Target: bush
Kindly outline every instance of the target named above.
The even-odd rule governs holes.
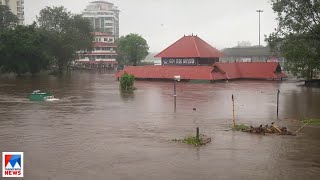
[[[120,89],[123,91],[131,91],[135,89],[134,86],[135,77],[133,75],[129,75],[126,71],[120,78]]]

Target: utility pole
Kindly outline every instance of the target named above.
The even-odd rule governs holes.
[[[256,10],[259,14],[259,48],[261,46],[260,39],[260,14],[264,11],[262,10]]]

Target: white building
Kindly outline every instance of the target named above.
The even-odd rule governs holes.
[[[0,0],[0,5],[5,5],[9,7],[13,14],[15,14],[17,16],[19,20],[19,24],[22,25],[24,24],[24,0]]]
[[[113,35],[107,33],[99,32],[95,32],[94,35],[93,49],[91,52],[87,52],[83,51],[79,52],[79,58],[78,63],[87,64],[102,64],[106,66],[111,68],[116,67],[117,63],[116,58],[117,57],[115,39]]]
[[[82,13],[82,16],[89,19],[94,31],[98,32],[102,32],[111,33],[115,38],[119,38],[119,12],[120,12],[117,7],[113,4],[105,1],[92,1],[86,8]]]

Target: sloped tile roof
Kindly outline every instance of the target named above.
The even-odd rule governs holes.
[[[205,58],[222,57],[223,55],[220,51],[213,47],[203,40],[197,36],[185,36],[180,39],[164,50],[155,56],[156,57],[169,58],[180,58],[185,57],[190,58],[192,57],[197,58],[195,57],[201,58]]]
[[[288,77],[283,73],[282,74],[281,69],[279,63],[275,62],[237,62],[233,63],[214,63],[213,67],[218,69],[223,74],[224,74],[223,78],[219,76],[213,76],[213,79],[217,80],[222,78],[223,79],[241,79],[239,78],[248,79],[273,79],[284,78]]]
[[[220,80],[243,79],[271,79],[288,78],[285,74],[281,72],[280,64],[276,62],[237,62],[233,63],[216,63],[212,66],[128,66],[123,70],[114,75],[119,78],[124,72],[134,75],[137,79],[173,79],[174,76],[179,75],[181,76],[181,79],[190,80]]]
[[[212,73],[211,75],[212,67],[210,66],[127,66],[125,69],[119,72],[115,75],[115,77],[119,77],[125,72],[126,72],[135,76],[136,78],[141,79],[173,79],[174,76],[179,75],[181,76],[181,79],[185,79],[187,80],[191,79],[198,80],[212,80]]]

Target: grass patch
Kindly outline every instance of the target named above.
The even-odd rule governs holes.
[[[250,127],[246,125],[242,124],[238,125],[236,125],[236,126],[232,128],[232,130],[237,131],[245,131],[249,129],[250,129]]]
[[[198,140],[197,138],[193,136],[188,136],[190,137],[186,137],[185,140],[184,138],[182,142],[187,144],[197,146],[201,145],[202,138],[200,136]]]
[[[211,143],[211,138],[209,138],[204,135],[200,135],[198,140],[195,136],[189,136],[183,139],[174,139],[171,141],[178,142],[179,142],[195,146],[200,146],[208,144],[210,141]]]
[[[302,123],[308,123],[308,125],[320,125],[320,119],[306,119],[302,121],[304,122]]]

